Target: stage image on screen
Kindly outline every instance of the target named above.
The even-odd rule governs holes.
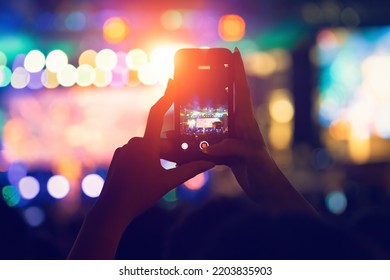
[[[345,142],[345,150],[339,148],[339,154],[344,156],[344,152],[355,162],[362,163],[372,160],[381,160],[389,153],[390,125],[390,80],[389,76],[390,70],[390,27],[371,27],[356,29],[324,29],[317,35],[317,61],[319,72],[318,88],[319,94],[319,100],[318,119],[321,126],[327,129],[326,141],[329,147],[332,141]]]

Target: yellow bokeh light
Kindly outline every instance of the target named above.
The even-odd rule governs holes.
[[[104,87],[108,86],[111,82],[112,78],[112,72],[110,71],[104,71],[100,69],[95,69],[95,79],[93,82],[93,84],[97,87]]]
[[[276,149],[281,150],[289,148],[290,145],[292,140],[293,133],[292,124],[290,123],[285,123],[271,122],[268,135],[271,146]]]
[[[251,53],[247,54],[243,57],[244,63],[246,66],[247,74],[253,76],[257,76],[262,78],[267,77],[273,74],[277,69],[277,63],[275,59],[275,57],[268,53],[264,52],[253,52],[255,53]]]
[[[126,64],[129,69],[137,71],[142,65],[147,63],[148,59],[146,52],[141,49],[132,49],[126,56]]]
[[[241,16],[234,14],[228,14],[230,15],[225,15],[220,18],[218,27],[219,35],[223,40],[228,41],[238,41],[242,39],[244,37],[245,33],[245,21]]]
[[[109,71],[114,69],[117,64],[118,60],[118,58],[116,54],[113,50],[109,49],[104,49],[100,51],[99,51],[96,56],[96,66],[100,69],[104,71]]]
[[[70,87],[74,85],[77,82],[78,76],[77,70],[73,65],[69,64],[63,68],[63,70],[57,73],[57,77],[59,84],[65,87]]]
[[[183,22],[183,18],[182,13],[176,10],[166,10],[161,16],[161,23],[164,28],[168,30],[176,30],[178,29],[182,26]]]
[[[93,67],[96,67],[96,62],[95,64],[97,52],[93,50],[86,50],[80,55],[79,60],[79,65],[83,65],[84,64],[89,65]]]
[[[103,35],[105,40],[110,43],[120,43],[124,41],[127,37],[129,33],[130,29],[126,21],[123,19],[119,17],[113,17],[106,20],[103,26]]]
[[[293,105],[290,100],[290,95],[288,91],[289,90],[281,89],[280,90],[276,90],[272,92],[270,101],[269,106],[269,110],[271,118],[275,121],[281,123],[286,123],[291,122],[294,116],[294,109]]]
[[[79,86],[86,87],[92,85],[92,84],[95,79],[95,73],[94,68],[90,65],[86,64],[82,64],[84,65],[80,65],[77,69],[78,77],[77,83]]]
[[[57,79],[57,74],[46,69],[42,72],[41,81],[45,88],[51,89],[55,88],[59,86],[59,83]]]

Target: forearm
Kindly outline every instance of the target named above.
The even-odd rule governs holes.
[[[274,213],[299,213],[313,215],[317,215],[316,211],[292,185],[279,168],[267,151],[265,150],[248,164],[248,184],[250,184],[251,195],[252,199],[268,211]]]
[[[124,231],[127,225],[121,221],[114,215],[108,214],[100,210],[104,210],[95,205],[95,207],[90,211],[85,219],[74,244],[68,256],[68,259],[114,259],[115,257],[116,251]]]

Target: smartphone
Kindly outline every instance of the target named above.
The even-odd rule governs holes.
[[[233,135],[234,95],[233,78],[233,56],[231,51],[225,48],[211,48],[207,49],[197,48],[190,48],[186,49],[181,49],[176,52],[174,60],[174,76],[177,92],[174,104],[176,144],[175,148],[178,153],[179,163],[202,159],[208,159],[202,150],[213,144]]]

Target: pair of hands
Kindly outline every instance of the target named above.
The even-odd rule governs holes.
[[[214,163],[206,161],[197,161],[184,164],[173,169],[165,170],[160,163],[160,156],[168,147],[168,141],[160,138],[164,115],[173,103],[176,93],[174,81],[170,79],[165,93],[150,110],[145,131],[144,138],[133,138],[124,146],[116,150],[110,166],[104,187],[97,204],[104,204],[105,209],[112,211],[112,215],[121,217],[125,225],[134,217],[148,209],[166,193],[187,180],[202,172],[214,167]],[[236,160],[231,162],[231,167],[239,183],[250,196],[254,196],[257,192],[253,189],[254,185],[250,178],[252,159],[269,155],[265,145],[260,131],[253,115],[250,94],[242,59],[237,48],[233,54],[235,67],[235,85],[237,94],[236,99],[236,139],[228,139],[214,146],[208,148],[205,152],[214,156],[228,157],[233,156]]]
[[[68,256],[69,259],[114,259],[117,246],[125,229],[132,219],[152,206],[167,192],[189,179],[202,172],[214,167],[214,163],[206,161],[196,161],[184,164],[173,169],[165,170],[160,164],[160,155],[166,153],[169,148],[169,141],[160,138],[164,115],[173,102],[176,91],[174,81],[170,80],[164,95],[150,110],[144,136],[133,138],[126,144],[115,151],[102,192],[93,208],[87,216],[71,251]],[[235,119],[236,139],[226,139],[217,144],[210,146],[204,152],[214,157],[229,158],[229,164],[237,180],[245,192],[266,211],[272,213],[284,213],[297,212],[316,215],[315,211],[295,190],[274,162],[266,146],[257,123],[253,115],[250,93],[242,60],[237,48],[233,54],[235,67],[236,113]]]

